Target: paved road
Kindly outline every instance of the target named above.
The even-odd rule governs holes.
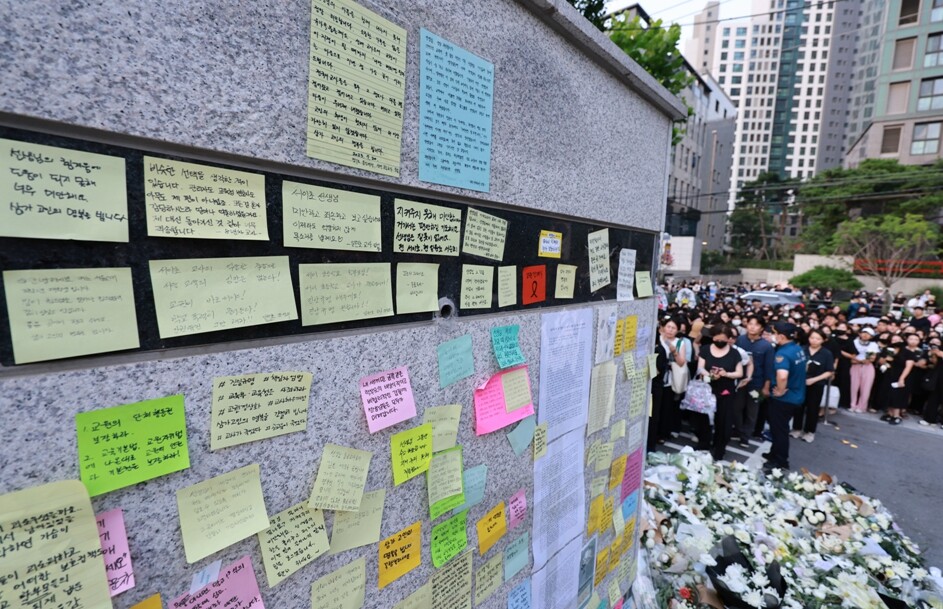
[[[909,537],[921,547],[929,565],[943,567],[943,525],[940,514],[943,504],[943,429],[920,427],[912,417],[896,428],[880,421],[877,415],[854,415],[841,411],[830,419],[836,426],[820,425],[813,444],[792,440],[790,459],[793,468],[805,467],[814,473],[827,472],[840,481],[846,482],[864,494],[881,500],[895,516],[898,524]],[[768,449],[768,443],[751,442],[751,449],[741,449],[735,445],[727,449],[728,458],[758,466],[763,464],[759,454]],[[685,433],[665,445],[663,449],[674,452],[686,445],[693,445],[693,436]]]

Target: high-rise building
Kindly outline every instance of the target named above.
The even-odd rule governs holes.
[[[699,73],[710,71],[713,65],[714,49],[715,45],[712,43],[718,26],[719,8],[720,4],[719,0],[711,0],[706,6],[694,19],[694,35],[686,41],[684,52],[685,56]]]

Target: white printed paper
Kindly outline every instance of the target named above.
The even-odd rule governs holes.
[[[592,353],[593,310],[588,308],[543,314],[541,318],[541,348],[538,423],[548,423],[548,442],[586,424],[588,408]]]

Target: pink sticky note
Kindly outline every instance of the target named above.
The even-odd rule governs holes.
[[[613,608],[614,609],[621,609],[623,608],[624,600],[622,599],[620,599]]]
[[[416,416],[416,408],[407,368],[405,366],[388,371],[375,374],[360,379],[360,391],[368,426],[371,434]]]
[[[508,413],[507,410],[502,377],[522,367],[517,367],[502,372],[491,377],[487,383],[474,391],[476,434],[479,436],[496,431],[534,414],[533,402]]]
[[[526,520],[527,512],[526,490],[522,488],[511,497],[509,501],[509,530],[513,530],[518,525]]]
[[[111,596],[115,596],[134,587],[135,583],[123,514],[120,507],[112,510],[98,514],[96,518]]]
[[[642,447],[629,455],[622,483],[621,496],[622,501],[641,486],[643,463],[644,456]]]
[[[257,581],[250,557],[247,555],[239,560],[225,567],[220,573],[220,577],[215,581],[210,583],[193,593],[186,593],[175,599],[168,605],[168,609],[189,609],[197,607],[211,609],[226,607],[240,607],[258,609],[264,609]]]

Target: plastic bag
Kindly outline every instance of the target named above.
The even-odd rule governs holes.
[[[716,399],[709,384],[703,381],[697,380],[691,380],[688,385],[686,394],[680,405],[681,409],[709,415],[713,415],[716,410]]]

